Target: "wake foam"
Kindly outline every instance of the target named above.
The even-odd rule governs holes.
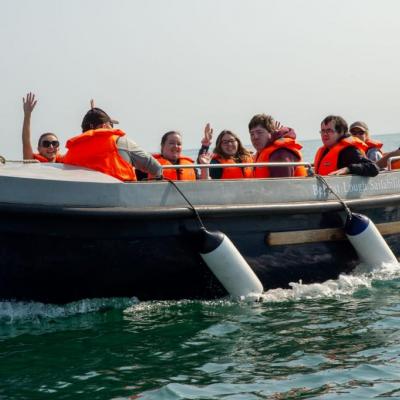
[[[352,274],[342,274],[335,280],[329,280],[322,283],[305,284],[292,282],[289,285],[292,289],[273,289],[263,293],[260,300],[264,302],[279,302],[291,300],[318,299],[345,296],[351,295],[358,290],[364,288],[371,288],[373,281],[379,281],[392,280],[400,277],[400,264],[396,263],[388,264],[384,263],[378,267],[371,267],[361,263],[353,270]]]
[[[63,318],[67,317],[112,309],[124,309],[138,302],[137,298],[100,298],[96,299],[86,299],[62,305],[47,304],[35,302],[4,301],[0,302],[0,323],[29,322],[33,322],[44,319],[50,319]]]

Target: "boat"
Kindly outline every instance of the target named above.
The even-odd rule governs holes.
[[[262,283],[264,290],[281,287],[286,288],[292,282],[312,283],[337,278],[339,274],[351,272],[358,262],[357,253],[343,234],[344,206],[317,177],[232,180],[211,180],[184,182],[152,181],[125,183],[96,171],[61,164],[7,162],[0,166],[0,299],[63,304],[81,299],[112,297],[136,297],[140,300],[211,299],[226,296],[226,291],[201,258],[199,251],[201,236],[197,212],[207,230],[223,232],[229,237]],[[376,225],[397,258],[400,254],[400,171],[387,171],[373,178],[354,176],[325,176],[326,182],[351,210],[368,216]]]

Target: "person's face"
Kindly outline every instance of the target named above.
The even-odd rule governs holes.
[[[98,125],[96,125],[94,129],[113,129],[113,123],[111,122],[106,122],[102,123]]]
[[[176,161],[181,156],[182,150],[182,140],[180,135],[176,133],[175,133],[168,135],[168,136],[161,150],[163,157],[171,161]]]
[[[267,146],[267,145],[271,140],[271,133],[260,125],[258,125],[250,130],[250,135],[251,141],[254,147],[257,151],[260,151]]]
[[[238,150],[238,143],[237,139],[232,135],[227,133],[222,136],[221,141],[221,148],[224,154],[231,157],[235,156]]]
[[[367,140],[367,136],[366,132],[361,129],[356,127],[356,128],[351,129],[350,134],[351,132],[351,135],[356,137],[365,142]]]
[[[56,157],[57,153],[59,149],[59,142],[56,136],[54,135],[49,134],[49,135],[44,136],[41,140],[38,147],[39,154],[51,161],[54,161]]]
[[[335,131],[334,122],[332,121],[327,124],[321,124],[321,129],[320,133],[321,135],[321,139],[324,145],[329,148],[336,144],[339,139],[342,135],[343,134],[338,133]]]

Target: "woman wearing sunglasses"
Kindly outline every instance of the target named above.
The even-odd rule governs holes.
[[[365,153],[368,159],[372,161],[376,162],[382,158],[382,143],[378,141],[371,139],[369,131],[367,124],[361,121],[357,121],[350,125],[350,129],[349,130],[352,136],[354,136],[361,140],[366,144],[367,144],[368,148]]]
[[[211,144],[212,134],[213,131],[209,124],[207,124],[204,133],[204,137],[202,141],[202,148],[200,149],[198,163],[225,164],[230,164],[253,163],[253,158],[250,152],[243,145],[239,137],[233,132],[228,130],[224,130],[218,135],[215,148],[212,155],[208,153],[208,149]],[[212,168],[209,172],[207,171],[212,179],[232,179],[253,178],[253,167],[226,167],[224,168]],[[204,155],[201,160],[200,155]]]
[[[62,156],[59,152],[59,148],[60,144],[56,135],[52,133],[45,133],[40,136],[38,143],[38,153],[34,153],[31,145],[30,122],[32,112],[37,102],[33,93],[28,93],[25,99],[23,97],[23,103],[24,117],[22,134],[23,150],[23,159],[29,160],[34,159],[43,162],[62,162]]]

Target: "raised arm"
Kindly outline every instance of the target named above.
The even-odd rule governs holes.
[[[23,107],[24,115],[22,133],[23,155],[23,159],[34,159],[32,146],[31,143],[31,134],[30,130],[31,114],[37,102],[33,93],[29,92],[23,100]]]
[[[208,153],[210,147],[212,143],[213,132],[213,128],[211,127],[210,123],[207,123],[204,129],[204,135],[201,141],[201,147],[198,153],[197,162],[200,163],[200,159],[201,155]]]

